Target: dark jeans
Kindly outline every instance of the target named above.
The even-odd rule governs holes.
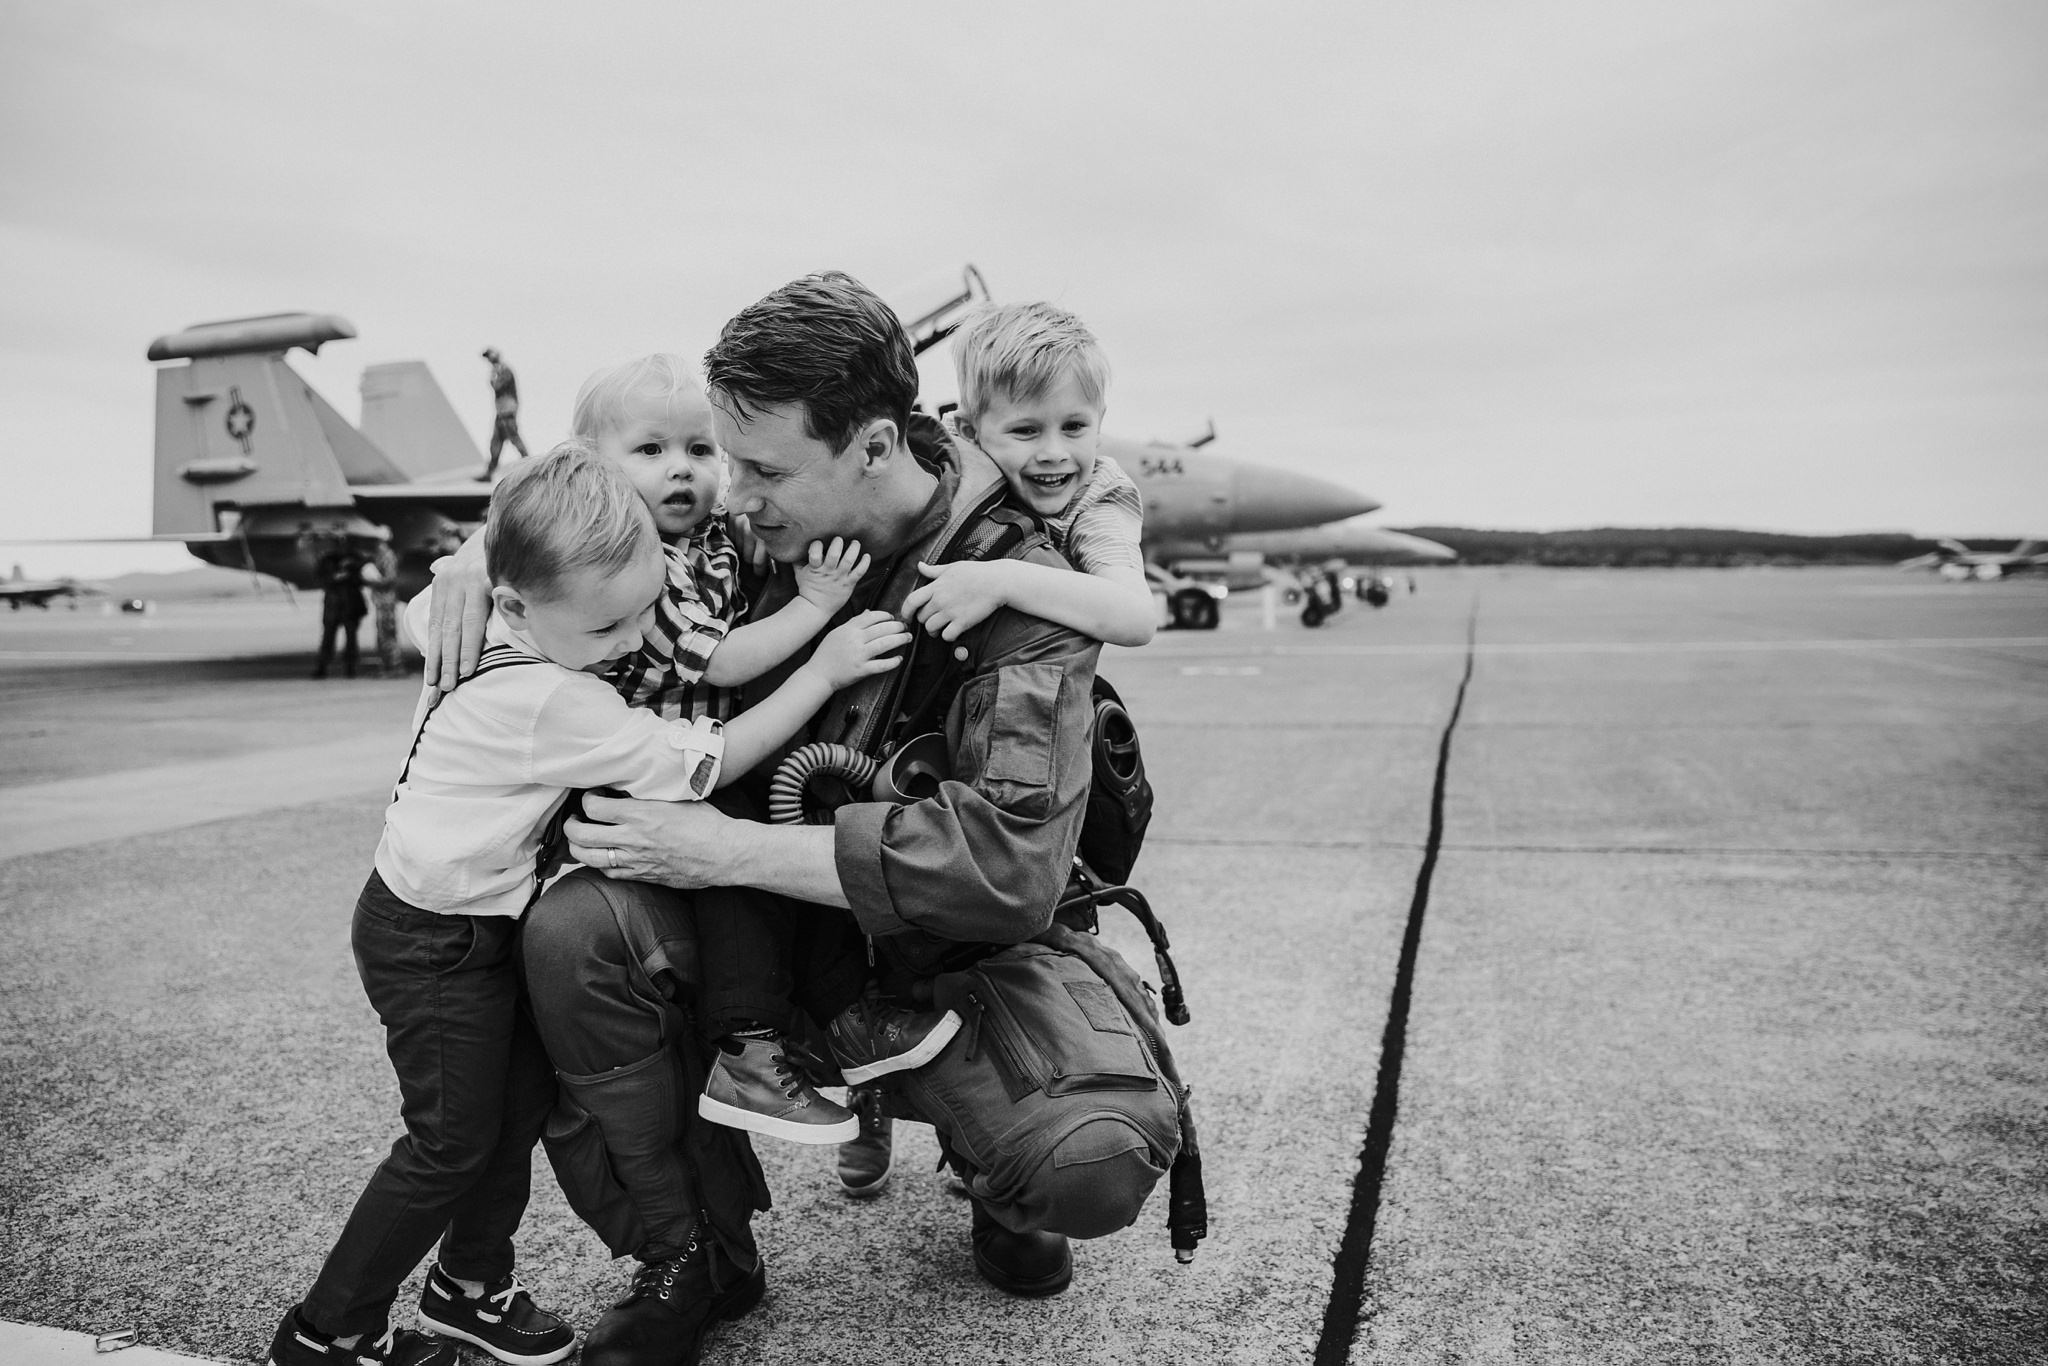
[[[359,655],[359,629],[363,613],[359,611],[352,615],[344,608],[324,607],[322,630],[316,665],[316,673],[324,676],[333,661],[337,636],[341,639],[343,668],[346,677],[355,678]]]
[[[387,1030],[387,1049],[399,1081],[405,1130],[361,1194],[302,1309],[314,1328],[335,1335],[378,1332],[385,1326],[397,1288],[440,1239],[439,1263],[451,1277],[492,1282],[511,1273],[513,1238],[528,1202],[531,1156],[555,1097],[555,1079],[521,994],[517,970],[520,922],[512,917],[444,915],[414,908],[394,895],[373,871],[357,903],[351,938],[366,994]]]
[[[703,889],[692,894],[701,973],[702,1029],[706,1039],[714,1039],[755,1023],[802,1035],[793,1007],[800,1007],[821,1027],[859,998],[868,974],[864,941],[848,915],[814,907],[797,910],[771,894],[743,888]]]
[[[746,888],[706,888],[689,894],[699,967],[699,1026],[707,1041],[745,1027],[761,1025],[799,1034],[805,1033],[795,1015],[798,1006],[821,1027],[859,998],[869,971],[865,942],[849,914],[816,907],[797,908],[773,894]],[[740,788],[726,788],[713,799],[715,805],[735,818],[759,821],[765,817],[758,804]]]

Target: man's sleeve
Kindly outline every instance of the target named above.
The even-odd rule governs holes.
[[[947,724],[954,775],[934,797],[910,804],[860,803],[838,809],[834,849],[841,882],[863,931],[880,937],[913,928],[949,940],[1018,943],[1044,930],[1067,880],[1091,782],[1092,685],[1099,643],[1070,630],[1007,610],[992,618],[980,663],[955,699]],[[1056,558],[1047,551],[1028,557],[1050,563]]]

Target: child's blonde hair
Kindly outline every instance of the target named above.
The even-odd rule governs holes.
[[[567,574],[587,566],[614,574],[659,543],[650,512],[632,483],[586,439],[571,437],[537,461],[522,461],[493,489],[485,535],[486,568],[491,581],[541,602],[558,597]]]
[[[595,438],[622,423],[628,398],[645,394],[664,402],[680,392],[700,396],[704,390],[693,367],[679,355],[657,352],[598,370],[585,381],[575,400],[571,430],[579,437]]]
[[[984,305],[968,318],[954,336],[953,345],[961,417],[971,423],[978,420],[998,391],[1018,400],[1036,399],[1064,377],[1076,377],[1089,402],[1102,402],[1111,372],[1098,340],[1077,317],[1047,302]]]

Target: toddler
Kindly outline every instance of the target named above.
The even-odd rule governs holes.
[[[804,647],[844,606],[869,563],[856,545],[810,546],[807,563],[794,567],[797,596],[767,618],[732,626],[745,607],[732,529],[721,508],[724,466],[712,436],[710,407],[693,367],[676,355],[650,355],[602,370],[586,381],[575,402],[573,427],[626,474],[650,509],[670,553],[669,583],[645,642],[610,677],[626,700],[670,716],[733,716],[733,689],[760,676]],[[784,1031],[796,1022],[792,999],[803,997],[850,1085],[921,1065],[937,1055],[960,1025],[957,1013],[898,1010],[866,991],[845,1011],[835,1008],[853,978],[865,979],[865,964],[808,964],[803,983],[792,970],[788,915],[776,898],[747,889],[701,889],[692,897],[700,960],[699,1027],[717,1049],[698,1112],[714,1122],[796,1142],[829,1143],[851,1138],[859,1127],[853,1113],[820,1095],[793,1056]],[[735,796],[722,804],[735,815],[761,816]]]

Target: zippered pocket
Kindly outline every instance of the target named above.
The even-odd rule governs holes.
[[[978,1034],[995,1053],[1013,1101],[1035,1089],[1052,1096],[1103,1090],[1149,1090],[1163,1083],[1149,1048],[1114,993],[1082,960],[1041,946],[1021,945],[976,965],[970,973],[969,1001],[980,1013]]]

